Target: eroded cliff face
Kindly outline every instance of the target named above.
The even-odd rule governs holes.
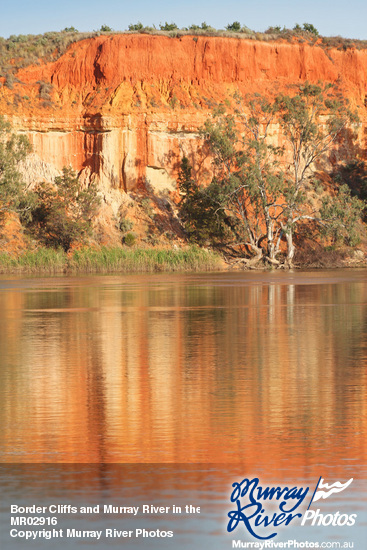
[[[215,106],[237,91],[244,95],[255,92],[274,94],[286,90],[288,86],[308,80],[313,83],[320,81],[337,83],[360,113],[359,147],[365,151],[367,88],[367,51],[350,49],[346,51],[326,50],[317,45],[294,43],[263,42],[234,38],[185,36],[180,38],[128,34],[93,38],[76,43],[56,62],[22,69],[17,74],[18,82],[10,89],[3,85],[0,89],[0,112],[10,119],[17,130],[27,133],[34,147],[34,154],[28,162],[28,175],[33,180],[46,178],[66,165],[71,165],[89,179],[96,177],[104,194],[116,197],[139,186],[151,186],[156,193],[175,189],[177,172],[182,154],[187,155],[204,178],[209,165],[198,131]]]

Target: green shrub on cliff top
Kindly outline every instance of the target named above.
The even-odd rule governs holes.
[[[142,23],[140,22],[139,22],[135,24],[131,24],[128,26],[128,30],[132,32],[137,32],[142,31],[144,27]]]
[[[241,30],[241,26],[240,22],[236,21],[231,24],[229,24],[226,26],[226,30],[230,32],[240,32]]]
[[[78,33],[79,31],[73,26],[68,27],[64,28],[61,32],[74,33]]]
[[[176,24],[172,22],[171,23],[165,22],[165,24],[164,25],[160,24],[159,26],[162,31],[171,31],[178,30],[178,28]]]
[[[307,32],[309,32],[315,35],[316,36],[320,35],[319,34],[318,30],[315,28],[313,24],[308,23],[304,23],[303,26],[303,30]]]

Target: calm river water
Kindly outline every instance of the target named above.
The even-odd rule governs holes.
[[[175,547],[198,547],[204,532],[212,534],[210,548],[230,548],[230,540],[223,542],[223,501],[227,501],[232,481],[258,476],[264,484],[308,484],[313,490],[320,476],[331,483],[356,478],[352,489],[335,499],[329,506],[349,506],[349,514],[365,508],[367,449],[367,271],[361,270],[313,272],[269,273],[174,274],[0,279],[0,415],[3,506],[21,499],[26,502],[46,497],[54,501],[76,498],[97,502],[118,500],[123,492],[134,500],[195,502],[210,506],[200,526],[189,525],[197,544],[191,545],[186,524]],[[362,521],[355,533],[361,541],[367,525]],[[345,529],[335,535],[346,539]],[[12,539],[8,548],[18,548]],[[312,535],[324,536],[316,529]]]

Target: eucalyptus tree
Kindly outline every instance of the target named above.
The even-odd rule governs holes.
[[[236,96],[237,107],[234,114],[226,114],[223,108],[217,111],[213,119],[206,122],[204,129],[207,141],[213,155],[214,175],[212,183],[225,189],[220,208],[230,211],[242,227],[242,243],[254,253],[254,261],[260,260],[264,255],[263,243],[266,239],[267,245],[265,255],[270,262],[275,263],[280,243],[280,230],[278,220],[281,210],[279,199],[284,183],[284,176],[280,163],[283,150],[269,142],[269,133],[276,114],[273,104],[259,94],[247,99],[246,110],[242,108],[240,98]]]
[[[357,121],[357,117],[349,108],[347,102],[332,85],[314,85],[307,83],[298,87],[295,94],[291,95],[282,94],[276,97],[275,102],[278,123],[287,145],[284,170],[285,176],[285,185],[283,191],[284,201],[283,214],[280,220],[281,226],[287,242],[287,263],[292,266],[295,252],[295,247],[293,238],[295,229],[299,223],[305,220],[312,220],[322,225],[328,223],[327,218],[321,216],[311,208],[305,189],[306,183],[313,172],[317,163],[322,166],[333,148],[337,146],[342,139],[344,130]]]
[[[273,264],[278,264],[283,240],[287,248],[286,263],[292,267],[295,252],[294,233],[298,225],[313,221],[323,232],[327,226],[336,227],[336,213],[343,209],[343,224],[338,225],[346,231],[353,229],[360,214],[360,205],[353,200],[347,190],[321,201],[311,201],[306,187],[315,185],[313,174],[316,164],[322,165],[334,147],[340,146],[345,128],[350,128],[356,118],[350,111],[346,101],[330,86],[313,85],[306,83],[291,91],[290,95],[281,94],[271,100],[257,94],[244,99],[238,95],[233,96],[235,104],[229,112],[221,105],[206,122],[203,129],[203,134],[212,156],[213,172],[211,183],[204,192],[190,176],[191,202],[186,200],[187,223],[191,224],[191,232],[198,231],[205,209],[205,226],[209,227],[210,216],[219,218],[223,228],[230,221],[232,233],[236,236],[237,242],[252,252],[254,262],[264,259]],[[187,206],[191,204],[191,219],[188,211]]]

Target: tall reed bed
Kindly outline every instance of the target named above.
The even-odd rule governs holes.
[[[42,248],[35,251],[29,251],[15,257],[0,252],[0,273],[22,272],[27,273],[39,272],[46,273],[69,272],[86,272],[95,273],[118,272],[146,272],[169,271],[207,271],[221,268],[221,259],[219,255],[213,252],[204,250],[198,247],[190,247],[186,249],[131,249],[102,247],[98,249],[84,248],[67,254],[62,250],[56,250],[48,248]]]
[[[67,267],[67,257],[64,251],[60,249],[58,250],[47,248],[41,248],[35,251],[28,251],[16,257],[11,256],[5,253],[0,253],[0,272],[4,273],[15,272],[25,272],[29,273],[36,272],[51,273],[64,271]]]
[[[96,272],[110,272],[114,271],[123,272],[145,272],[168,271],[197,271],[214,270],[220,268],[220,258],[217,254],[196,247],[192,247],[185,249],[134,249],[112,248],[103,247],[100,249],[84,249],[75,251],[69,260],[68,267],[73,271]]]

